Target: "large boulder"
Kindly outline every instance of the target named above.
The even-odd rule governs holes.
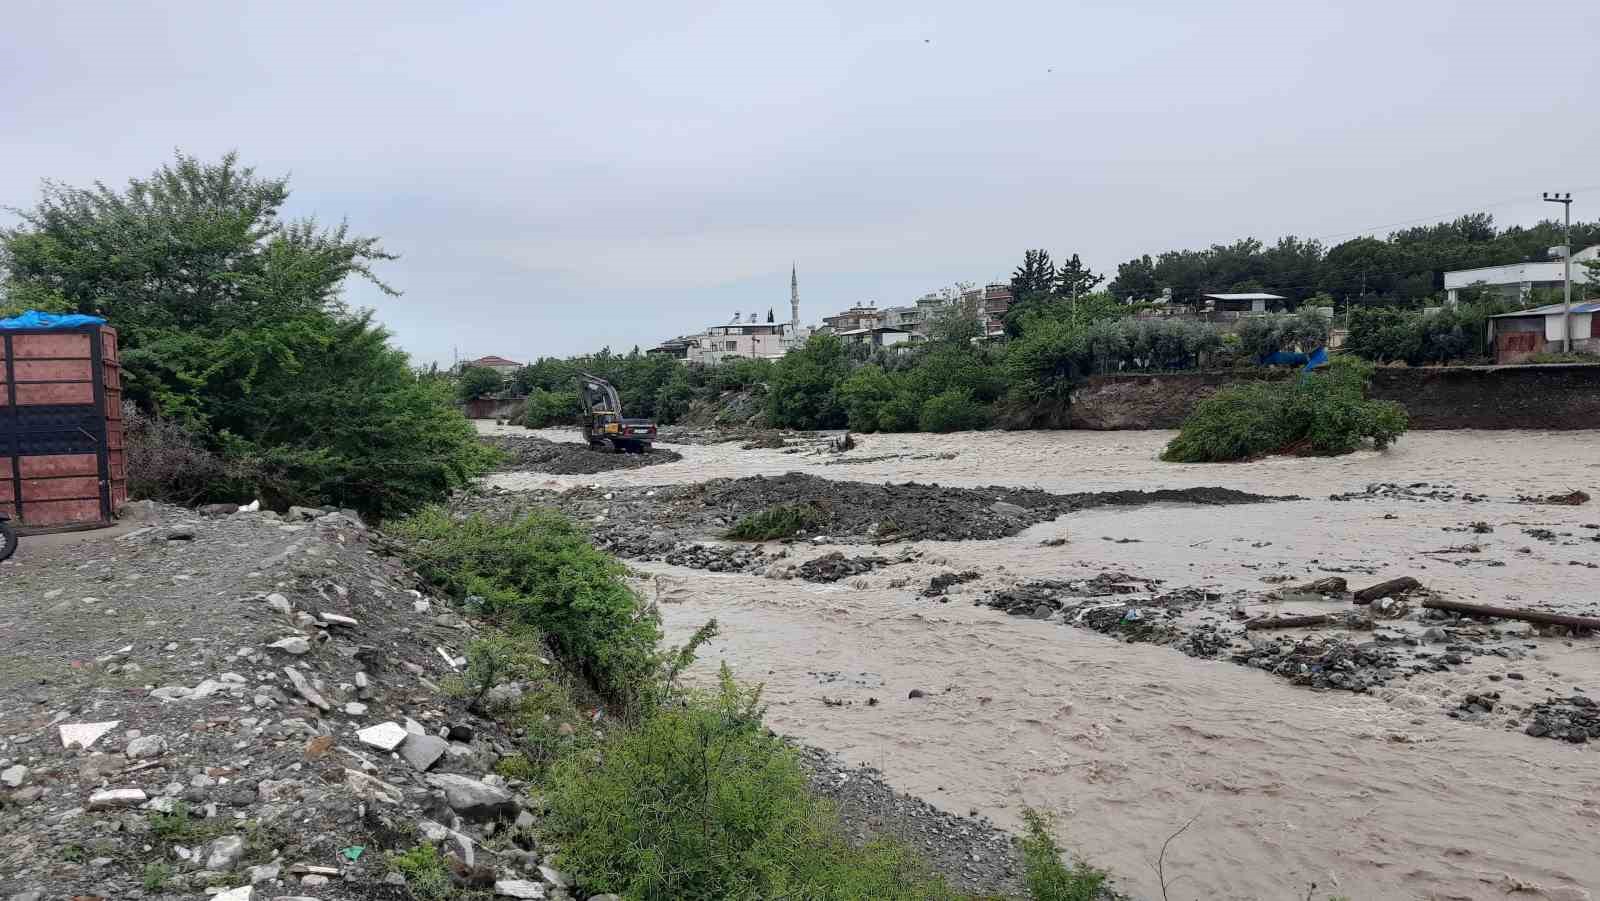
[[[459,774],[435,774],[428,777],[428,784],[445,792],[446,802],[453,811],[465,819],[476,821],[486,821],[515,815],[516,809],[514,797],[505,789]]]

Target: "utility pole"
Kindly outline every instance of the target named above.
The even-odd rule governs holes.
[[[1564,207],[1564,234],[1563,238],[1564,286],[1563,352],[1570,353],[1572,348],[1571,333],[1571,259],[1572,251],[1570,235],[1570,209],[1572,201],[1570,192],[1564,194],[1560,193],[1544,192],[1541,198],[1546,202],[1561,203]]]

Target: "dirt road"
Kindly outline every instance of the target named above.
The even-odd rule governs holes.
[[[1342,571],[1354,582],[1408,574],[1453,599],[1593,612],[1600,582],[1599,504],[1569,507],[1520,503],[1518,497],[1582,489],[1600,498],[1597,433],[1413,433],[1391,451],[1324,460],[1280,459],[1245,465],[1167,465],[1154,459],[1168,433],[1060,433],[869,436],[843,456],[723,445],[681,447],[683,462],[576,478],[512,472],[494,477],[505,488],[628,488],[793,471],[839,480],[1028,487],[1060,492],[1221,486],[1311,500],[1223,508],[1171,505],[1083,511],[996,541],[893,543],[877,553],[921,552],[920,558],[848,582],[825,586],[643,563],[672,632],[682,635],[714,615],[724,630],[703,663],[707,673],[724,659],[744,678],[766,682],[773,727],[883,770],[893,784],[957,811],[973,810],[1014,825],[1024,803],[1057,813],[1070,846],[1117,872],[1123,888],[1140,897],[1163,896],[1154,866],[1166,837],[1195,821],[1167,850],[1164,868],[1171,898],[1288,898],[1342,896],[1362,898],[1588,897],[1600,884],[1600,761],[1593,746],[1533,739],[1496,717],[1465,723],[1443,715],[1465,690],[1498,690],[1517,705],[1582,690],[1600,696],[1600,639],[1529,637],[1511,659],[1484,654],[1447,673],[1417,675],[1366,694],[1310,691],[1256,671],[970,605],[976,593],[1025,578],[1080,578],[1109,568],[1221,592],[1264,591],[1263,576],[1306,578]],[[941,604],[918,595],[932,573],[976,570],[982,577]],[[1449,557],[1438,552],[1465,541],[1464,531],[1479,550]],[[797,556],[842,548],[792,548]]]

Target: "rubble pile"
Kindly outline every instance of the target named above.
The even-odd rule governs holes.
[[[1405,485],[1385,482],[1368,484],[1363,490],[1328,496],[1331,501],[1340,501],[1383,499],[1393,499],[1415,501],[1459,501],[1473,503],[1491,500],[1487,496],[1461,490],[1452,485],[1442,484],[1437,485],[1425,482],[1410,483]]]
[[[487,436],[480,439],[501,451],[506,457],[496,471],[532,471],[559,475],[592,474],[621,469],[633,469],[680,461],[683,457],[675,451],[655,448],[645,453],[615,453],[594,449],[582,442],[555,442],[533,436]]]
[[[496,764],[517,753],[518,739],[441,689],[460,668],[473,627],[448,605],[417,590],[414,575],[371,549],[374,537],[353,515],[306,510],[292,522],[270,512],[243,512],[204,521],[172,508],[154,508],[151,524],[119,538],[27,554],[11,565],[0,590],[4,619],[25,621],[30,655],[10,655],[0,668],[0,693],[13,702],[0,728],[0,896],[131,898],[212,893],[229,899],[406,897],[405,876],[389,867],[386,855],[427,843],[486,883],[528,886],[523,897],[571,898],[567,882],[534,839],[541,812],[525,782],[496,773]]]
[[[1384,684],[1401,674],[1401,661],[1398,653],[1375,642],[1356,643],[1339,637],[1323,639],[1310,637],[1298,640],[1287,638],[1252,641],[1248,649],[1232,656],[1233,662],[1267,671],[1290,680],[1294,684],[1320,689],[1335,689],[1362,692]]]
[[[1547,700],[1534,705],[1530,712],[1530,721],[1524,731],[1530,736],[1557,739],[1581,745],[1591,739],[1600,740],[1600,705],[1585,695],[1574,693],[1570,697]]]
[[[797,567],[797,575],[808,581],[822,583],[831,583],[853,576],[866,574],[874,569],[892,563],[888,558],[873,556],[846,557],[842,552],[834,551],[804,562]]]

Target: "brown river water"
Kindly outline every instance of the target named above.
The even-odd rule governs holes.
[[[796,470],[838,480],[1036,487],[1060,492],[1217,485],[1308,500],[1224,508],[1171,505],[1084,511],[999,541],[891,545],[874,553],[920,550],[923,558],[846,583],[821,585],[641,564],[672,637],[679,639],[713,616],[723,629],[696,666],[707,680],[724,661],[743,679],[765,683],[772,728],[881,770],[895,786],[953,811],[978,813],[1015,828],[1024,805],[1055,813],[1065,846],[1115,873],[1119,888],[1138,898],[1164,897],[1155,866],[1167,837],[1193,821],[1165,852],[1167,898],[1292,899],[1344,896],[1353,899],[1587,898],[1600,888],[1600,751],[1442,715],[1463,692],[1489,688],[1488,674],[1518,669],[1527,681],[1492,684],[1520,703],[1581,689],[1600,697],[1600,639],[1539,638],[1522,661],[1480,656],[1456,673],[1420,675],[1366,695],[1312,691],[1254,670],[970,605],[970,591],[942,604],[917,595],[930,575],[955,568],[983,573],[974,590],[1022,578],[1073,578],[1111,569],[1216,590],[1263,589],[1262,574],[1318,575],[1346,569],[1353,586],[1407,574],[1452,599],[1504,604],[1593,604],[1599,585],[1600,541],[1534,541],[1524,527],[1593,536],[1600,500],[1576,507],[1518,504],[1516,496],[1582,490],[1600,499],[1600,432],[1412,432],[1387,452],[1226,465],[1173,465],[1155,459],[1169,432],[1056,432],[870,436],[844,457],[739,449],[739,445],[677,446],[682,462],[587,476],[497,474],[490,481],[508,489],[671,484]],[[1429,483],[1488,497],[1478,502],[1386,498],[1328,501],[1374,482]],[[1482,520],[1496,527],[1467,565],[1425,553],[1466,539],[1443,530]],[[1041,538],[1068,537],[1064,547],[1041,547]]]

